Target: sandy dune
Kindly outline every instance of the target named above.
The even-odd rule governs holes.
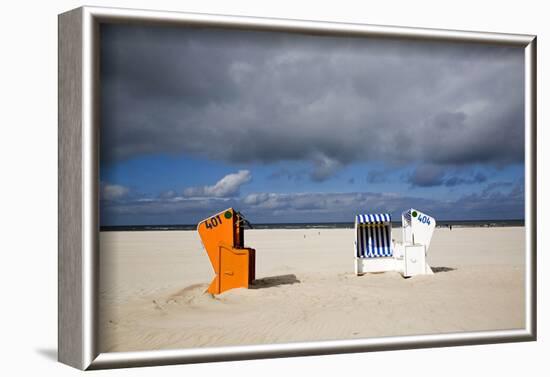
[[[290,342],[436,333],[520,328],[524,326],[524,248],[525,236],[524,227],[510,228],[460,228],[436,230],[427,260],[436,271],[434,275],[404,279],[398,273],[369,274],[359,277],[353,275],[352,229],[297,230],[250,230],[246,232],[246,244],[257,249],[256,282],[254,289],[237,289],[215,297],[203,293],[214,275],[196,231],[140,232],[102,232],[100,236],[100,345],[102,352]],[[394,230],[394,238],[399,239],[399,230]]]

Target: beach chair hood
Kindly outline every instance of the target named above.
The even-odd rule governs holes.
[[[402,213],[402,222],[403,242],[406,244],[420,244],[425,246],[427,251],[430,245],[433,233],[436,226],[436,220],[432,217],[418,210],[410,208]]]
[[[360,214],[356,216],[355,223],[355,233],[356,239],[355,244],[356,258],[368,258],[391,257],[393,253],[391,234],[391,216],[387,213],[379,214]]]

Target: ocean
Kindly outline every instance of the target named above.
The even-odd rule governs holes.
[[[347,229],[351,229],[355,226],[353,222],[330,222],[326,223],[266,223],[252,224],[253,229]],[[524,226],[524,220],[463,220],[459,221],[453,220],[445,221],[437,221],[437,228],[445,228],[450,226],[455,227],[509,227]],[[99,231],[191,231],[196,230],[197,224],[172,224],[170,225],[129,225],[101,226]],[[393,221],[392,227],[397,228],[401,228],[401,222]]]

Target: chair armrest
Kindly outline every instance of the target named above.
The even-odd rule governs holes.
[[[219,245],[219,249],[221,253],[221,249],[225,249],[230,251],[234,254],[239,255],[245,255],[250,251],[247,249],[240,249],[234,248],[234,247],[224,243],[220,243]]]

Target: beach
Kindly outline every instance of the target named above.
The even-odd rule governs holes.
[[[525,229],[521,227],[452,227],[435,229],[427,260],[436,274],[404,278],[396,272],[354,275],[353,229],[278,229],[246,230],[245,245],[256,249],[256,282],[253,289],[235,289],[216,296],[204,293],[214,276],[211,266],[196,231],[150,231],[100,232],[100,288],[99,292],[100,352],[109,352],[298,342],[494,330],[521,329],[525,324]],[[392,237],[400,242],[400,229],[394,229]]]

